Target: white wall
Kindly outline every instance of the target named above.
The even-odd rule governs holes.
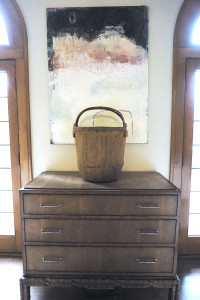
[[[77,170],[75,147],[74,145],[50,145],[49,118],[48,85],[47,58],[46,33],[46,7],[53,7],[92,6],[98,6],[145,5],[149,6],[149,122],[149,140],[148,144],[127,144],[125,152],[125,161],[123,170],[131,171],[156,170],[168,178],[169,174],[170,146],[171,116],[172,72],[173,46],[173,34],[177,15],[183,0],[95,0],[17,0],[23,14],[27,28],[28,35],[29,49],[30,99],[31,118],[33,173],[34,177],[44,170]]]

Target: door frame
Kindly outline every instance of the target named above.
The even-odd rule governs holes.
[[[197,239],[191,237],[190,241],[195,244],[192,246],[188,246],[187,242],[186,233],[188,229],[188,221],[189,203],[186,198],[184,188],[185,180],[187,180],[183,174],[183,169],[185,169],[184,163],[184,142],[185,126],[184,128],[186,105],[186,72],[187,60],[191,58],[196,59],[200,58],[200,45],[192,45],[190,36],[195,23],[200,15],[199,1],[193,0],[184,0],[179,12],[175,26],[173,46],[173,70],[172,93],[172,109],[171,132],[171,141],[170,164],[170,173],[169,175],[170,181],[182,190],[181,213],[180,238],[179,241],[179,254],[191,254],[197,251],[195,247]],[[200,246],[197,253],[200,254]]]
[[[15,62],[16,78],[15,84],[16,86],[16,96],[18,121],[19,149],[18,158],[20,165],[20,187],[26,185],[32,178],[32,164],[31,141],[30,114],[29,89],[28,53],[28,43],[26,27],[22,13],[16,1],[17,0],[11,0],[7,1],[0,1],[0,9],[4,19],[8,34],[10,45],[0,45],[0,61],[11,60]],[[21,252],[21,235],[19,230],[17,241],[17,245],[16,252]],[[20,214],[17,206],[16,211],[17,211],[16,218],[20,221]]]

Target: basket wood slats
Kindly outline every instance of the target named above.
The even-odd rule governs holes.
[[[77,163],[79,171],[81,175],[85,180],[95,182],[104,182],[113,181],[118,179],[124,162],[124,158],[125,142],[127,135],[127,126],[125,122],[122,114],[117,110],[110,107],[100,106],[96,106],[87,108],[80,112],[74,124],[73,131],[73,136],[75,140],[77,159]],[[123,125],[122,127],[79,127],[78,124],[80,118],[82,114],[90,110],[107,110],[112,112],[116,114],[121,118]]]

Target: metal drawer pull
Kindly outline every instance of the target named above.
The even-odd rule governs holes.
[[[155,258],[136,258],[137,263],[142,264],[157,264],[157,259]]]
[[[138,208],[145,209],[160,209],[160,205],[156,203],[140,203],[142,204],[139,203],[137,204]]]
[[[41,203],[40,206],[40,207],[45,208],[59,208],[63,206],[64,205],[60,203],[56,205],[46,204]]]
[[[159,230],[150,231],[146,230],[139,230],[136,232],[140,235],[155,236],[159,235]]]
[[[58,259],[54,258],[56,259],[51,258],[47,258],[43,257],[42,259],[43,263],[60,263],[64,260],[63,259],[62,257],[56,258]]]
[[[44,234],[61,234],[63,231],[63,229],[59,229],[61,228],[57,229],[41,229],[41,233]]]

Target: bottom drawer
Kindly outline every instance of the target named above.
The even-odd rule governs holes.
[[[62,272],[70,274],[83,274],[93,273],[97,274],[104,273],[130,273],[134,274],[147,273],[164,273],[162,274],[168,273],[173,274],[174,254],[174,248],[170,247],[163,248],[161,247],[78,247],[30,246],[26,246],[27,271],[28,273],[35,272]]]

